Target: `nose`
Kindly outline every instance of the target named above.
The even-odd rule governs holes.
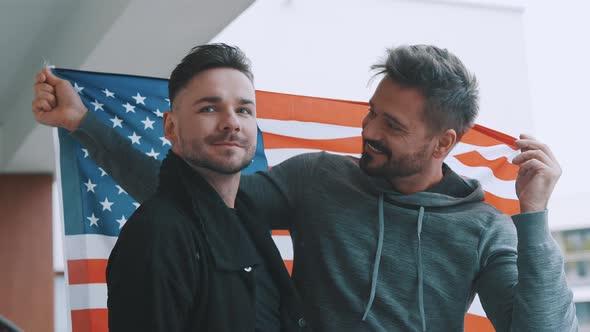
[[[363,139],[374,140],[378,140],[376,136],[376,132],[375,123],[374,119],[372,119],[370,114],[367,114],[363,120],[362,123],[362,135]]]
[[[237,132],[241,130],[241,125],[239,117],[233,109],[229,109],[225,112],[223,112],[222,118],[220,122],[220,129],[223,131],[231,132],[235,131]]]

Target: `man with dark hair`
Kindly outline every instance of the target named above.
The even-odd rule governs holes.
[[[255,93],[249,61],[238,48],[222,44],[195,46],[172,72],[169,86],[171,111],[164,114],[164,136],[173,143],[171,150],[161,165],[158,188],[136,211],[122,229],[108,262],[107,270],[109,329],[115,331],[303,331],[299,300],[278,251],[267,229],[262,226],[250,200],[238,192],[240,173],[253,159],[257,135]],[[80,99],[67,81],[61,80],[46,69],[36,79],[34,108],[37,116],[51,122],[52,116],[85,110]]]
[[[516,186],[522,213],[509,217],[484,202],[484,193],[479,181],[460,177],[444,163],[444,159],[467,129],[472,126],[478,109],[477,82],[457,57],[445,50],[433,46],[415,45],[389,49],[386,60],[373,67],[384,75],[370,101],[368,113],[362,123],[363,151],[361,160],[324,153],[303,154],[275,166],[270,171],[242,177],[240,187],[255,200],[256,211],[263,211],[274,229],[291,229],[294,248],[293,278],[314,328],[325,331],[462,331],[466,312],[477,293],[489,319],[498,331],[573,331],[578,328],[572,294],[566,283],[562,257],[548,230],[546,204],[562,171],[549,148],[525,134],[514,143],[523,151],[512,161],[520,167]],[[129,143],[98,123],[92,115],[86,115],[73,133],[103,165],[110,164],[109,170],[134,182],[125,189],[137,199],[142,201],[156,186],[155,176],[150,184],[141,184],[142,179],[125,172],[123,164],[130,159],[154,173],[153,161],[139,153],[134,153]],[[98,141],[120,152],[107,155]]]

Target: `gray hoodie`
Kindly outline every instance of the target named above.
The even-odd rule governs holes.
[[[483,190],[476,180],[463,179],[445,166],[445,178],[429,191],[404,196],[391,190],[385,180],[368,176],[350,159],[325,153],[299,155],[276,166],[270,171],[242,177],[241,189],[253,198],[273,229],[291,229],[294,248],[294,281],[304,301],[307,316],[313,328],[320,331],[462,331],[466,312],[477,292],[484,309],[497,331],[576,331],[577,325],[572,294],[566,283],[562,257],[547,228],[547,212],[514,215],[511,219],[483,201]],[[74,134],[88,149],[92,157],[128,192],[141,202],[156,189],[159,164],[131,147],[130,143],[92,116],[87,116]]]

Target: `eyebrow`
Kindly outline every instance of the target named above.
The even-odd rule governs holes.
[[[383,112],[383,115],[402,129],[402,130],[407,131],[407,126],[405,125],[395,117],[392,115],[386,112]],[[369,105],[372,110],[375,107],[371,99],[369,102]]]
[[[222,102],[222,98],[221,97],[213,96],[209,96],[198,99],[192,104],[195,105],[202,103],[218,103]],[[249,104],[251,105],[255,105],[254,101],[246,98],[238,98],[238,103],[241,105],[245,105]]]

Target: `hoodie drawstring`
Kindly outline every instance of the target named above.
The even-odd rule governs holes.
[[[418,282],[418,296],[419,308],[422,326],[422,331],[426,331],[426,326],[424,305],[423,286],[423,273],[422,260],[421,239],[421,235],[422,227],[424,212],[424,208],[422,205],[419,210],[419,213],[417,227],[417,237],[418,241],[417,260]]]
[[[379,231],[377,249],[374,262],[369,300],[361,321],[365,321],[372,306],[375,297],[380,263],[382,252],[384,233],[384,214],[383,209],[384,199],[384,195],[382,192],[379,197],[378,205],[379,225]],[[422,327],[422,331],[426,331],[426,326],[423,291],[423,270],[422,261],[421,236],[424,213],[424,207],[420,206],[417,225],[417,237],[418,241],[417,258],[418,286],[418,297],[419,309]]]
[[[365,321],[372,306],[375,296],[378,277],[379,267],[382,254],[383,241],[384,233],[384,216],[383,209],[384,195],[382,192],[379,197],[378,207],[379,213],[379,234],[378,238],[377,251],[375,257],[372,276],[370,295],[362,320]]]

